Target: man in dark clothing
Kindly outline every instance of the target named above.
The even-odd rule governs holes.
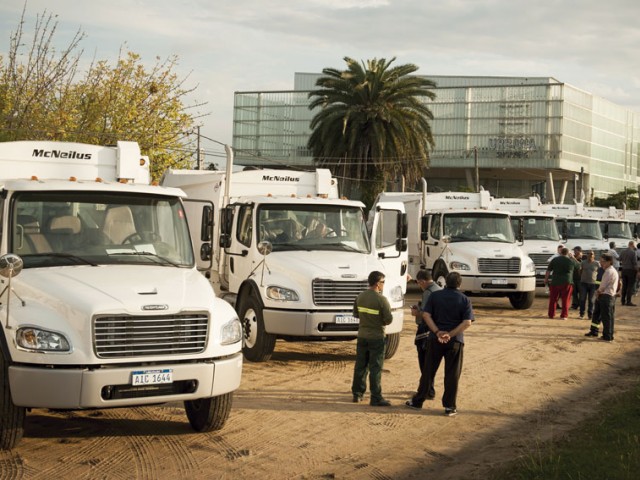
[[[411,400],[406,401],[406,406],[413,408],[421,408],[428,395],[428,389],[433,382],[442,359],[445,361],[443,405],[445,409],[445,415],[450,416],[457,414],[457,391],[463,363],[464,337],[463,333],[471,324],[475,320],[470,300],[459,290],[461,283],[461,276],[456,272],[450,272],[446,278],[446,288],[431,294],[424,309],[424,318],[429,328],[433,334],[429,336],[427,347],[427,357],[424,372],[421,376],[417,393]]]
[[[442,289],[439,285],[433,281],[432,274],[424,270],[420,270],[416,275],[416,282],[424,292],[420,304],[411,306],[411,312],[415,319],[417,326],[417,330],[415,340],[417,350],[419,366],[421,374],[423,374],[426,357],[426,350],[429,333],[428,327],[423,318],[423,310],[426,306],[428,299],[432,293]],[[430,384],[428,391],[427,399],[433,399],[435,396],[435,390],[433,384]]]
[[[370,406],[391,406],[389,402],[382,397],[381,388],[381,378],[383,366],[385,349],[385,326],[390,324],[393,319],[389,302],[381,293],[384,287],[385,277],[383,273],[376,271],[369,273],[368,282],[369,288],[363,292],[359,294],[354,304],[353,314],[360,319],[356,349],[356,362],[354,368],[352,387],[353,403],[361,402],[366,389],[366,378],[368,372],[371,393]]]
[[[638,260],[636,254],[636,246],[634,241],[629,241],[627,249],[621,252],[620,257],[620,261],[622,284],[622,305],[631,306],[637,306],[631,300],[634,293],[634,287],[638,272]]]
[[[561,319],[568,319],[568,313],[569,299],[571,298],[572,288],[573,272],[576,267],[576,262],[568,256],[570,251],[567,248],[563,248],[560,255],[552,259],[549,263],[546,270],[544,284],[549,286],[550,293],[549,298],[548,316],[552,319],[555,317],[556,305],[559,296],[562,308],[561,313]],[[551,281],[548,280],[551,273]]]
[[[584,258],[582,250],[580,246],[573,247],[573,257],[569,256],[576,261],[576,265],[574,266],[572,282],[572,300],[571,309],[578,309],[580,305],[581,301],[580,296],[580,280],[581,275],[580,266]]]

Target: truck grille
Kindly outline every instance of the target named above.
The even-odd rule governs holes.
[[[206,346],[209,318],[205,313],[157,316],[103,316],[95,318],[93,328],[95,354],[100,358],[117,358],[141,356],[193,354],[203,352]]]
[[[520,274],[520,260],[517,256],[509,259],[493,258],[482,258],[478,259],[478,268],[480,273],[497,274]]]
[[[530,253],[529,256],[537,267],[546,267],[548,264],[548,259],[553,255],[549,253]]]
[[[359,293],[368,288],[367,281],[338,281],[317,279],[313,281],[313,300],[315,305],[322,306],[348,305],[352,305]]]

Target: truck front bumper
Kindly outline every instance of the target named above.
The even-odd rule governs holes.
[[[263,315],[266,331],[271,334],[304,337],[353,337],[357,335],[358,329],[358,323],[337,323],[336,318],[340,316],[351,316],[353,311],[308,311],[274,310],[264,309]],[[386,333],[397,333],[402,330],[404,314],[403,308],[392,309],[393,322],[385,328]]]
[[[511,293],[535,291],[536,285],[536,280],[535,276],[520,277],[491,275],[473,276],[463,275],[460,290],[477,293],[491,293],[496,296],[502,293],[506,296]]]
[[[240,386],[243,354],[238,353],[228,357],[204,360],[198,363],[160,364],[149,366],[102,366],[98,368],[44,368],[21,365],[9,367],[8,372],[12,398],[15,405],[24,407],[62,409],[106,408],[153,404],[213,397],[234,391]],[[141,370],[163,370],[169,368],[172,372],[172,384],[132,386],[132,373]]]

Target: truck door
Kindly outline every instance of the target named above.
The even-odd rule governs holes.
[[[257,249],[251,245],[256,241],[255,237],[254,222],[255,213],[253,204],[239,204],[235,206],[235,211],[229,247],[225,250],[226,256],[226,274],[228,278],[230,292],[237,293],[241,284],[251,273],[254,268],[262,259],[258,254]]]
[[[385,202],[374,206],[375,215],[372,227],[371,240],[373,252],[384,265],[384,272],[387,277],[391,277],[401,284],[405,293],[406,289],[406,276],[408,265],[407,238],[407,218],[404,212],[404,204],[397,202]]]

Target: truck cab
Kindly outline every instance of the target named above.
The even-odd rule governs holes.
[[[20,439],[27,408],[76,409],[124,407],[183,401],[189,422],[198,432],[222,428],[230,413],[233,391],[239,387],[242,367],[240,321],[227,303],[215,297],[213,290],[197,270],[183,203],[182,190],[148,185],[148,158],[141,156],[137,144],[121,141],[116,148],[54,142],[0,142],[0,167],[13,178],[0,179],[0,216],[2,220],[0,264],[4,265],[0,297],[2,393],[1,397],[0,448],[12,448]]]

